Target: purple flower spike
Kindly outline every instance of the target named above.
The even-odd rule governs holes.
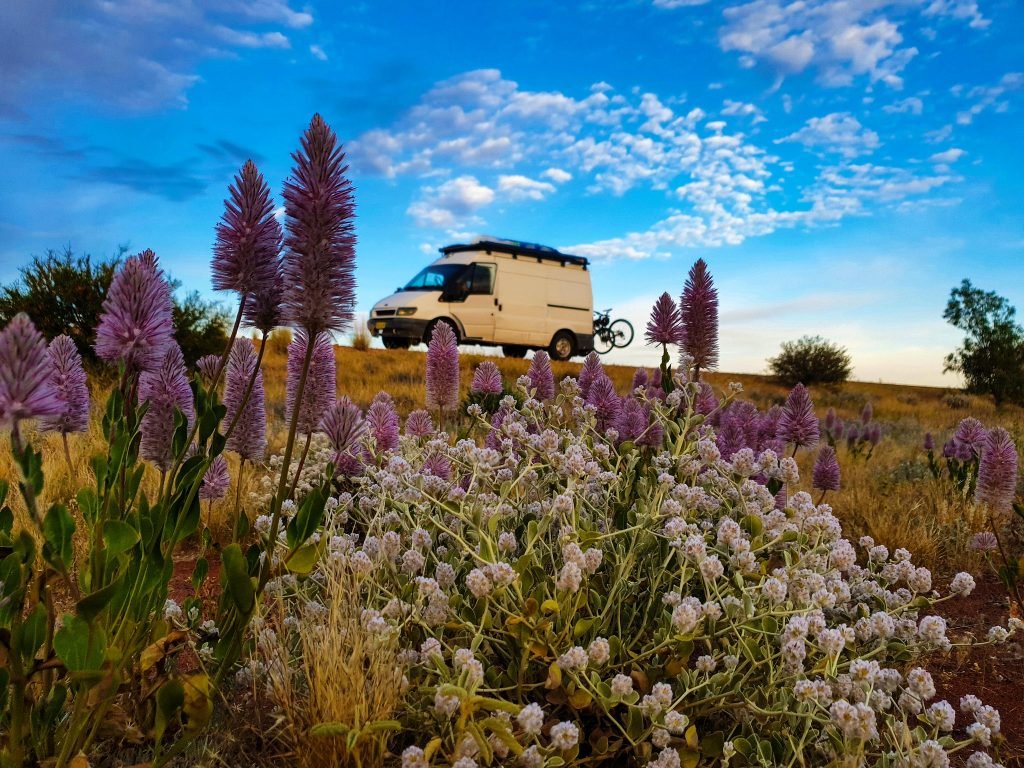
[[[345,155],[332,130],[317,113],[301,140],[302,150],[292,155],[295,164],[291,176],[284,184],[284,193],[287,233],[285,241],[283,315],[285,321],[315,336],[323,332],[344,330],[351,324],[355,292],[354,268],[355,264],[354,201],[352,186],[346,175]]]
[[[645,405],[644,410],[648,423],[645,431],[636,440],[636,444],[640,446],[647,446],[653,448],[661,448],[664,440],[664,429],[660,422],[652,418],[650,405]]]
[[[873,408],[870,402],[866,402],[862,410],[861,415],[861,420],[862,424],[866,426],[872,421],[873,415]]]
[[[987,430],[977,418],[969,417],[962,420],[958,425],[953,437],[954,441],[966,446],[972,451],[975,456],[980,455],[985,443],[987,435]]]
[[[541,402],[553,400],[555,387],[553,374],[548,353],[542,350],[538,350],[534,354],[527,375],[530,381],[530,387],[534,392],[534,397]]]
[[[615,426],[622,407],[621,400],[615,391],[613,383],[607,375],[602,374],[591,384],[586,403],[596,408],[597,424],[597,430],[601,435],[607,430]]]
[[[175,411],[182,411],[191,428],[194,417],[193,397],[181,351],[175,342],[165,352],[162,363],[156,369],[143,372],[139,378],[138,397],[140,403],[149,402],[148,408],[140,423],[141,435],[140,455],[164,471],[170,468],[172,459],[172,444],[175,425]]]
[[[230,485],[230,475],[227,462],[223,455],[218,455],[213,460],[203,478],[199,492],[199,497],[204,500],[214,501],[224,497]]]
[[[273,213],[274,207],[269,187],[253,162],[248,159],[229,189],[229,199],[224,202],[225,210],[221,220],[216,227],[216,240],[212,265],[212,282],[214,290],[232,290],[247,296],[264,291],[276,281],[282,241],[282,229]]]
[[[320,424],[320,429],[328,438],[337,456],[341,454],[355,455],[359,444],[366,431],[366,424],[359,408],[345,395],[336,401],[325,413]],[[336,467],[339,461],[335,461]]]
[[[585,400],[588,396],[590,388],[594,381],[600,376],[604,375],[604,370],[597,352],[591,352],[585,359],[580,371],[578,378],[578,382],[580,387],[581,395]]]
[[[998,540],[995,534],[989,531],[983,531],[974,534],[969,544],[969,550],[980,552],[988,552],[995,551],[998,547]]]
[[[397,450],[399,443],[399,427],[400,421],[392,398],[385,392],[378,392],[367,411],[366,420],[370,433],[374,439],[377,453],[379,454]]]
[[[435,430],[431,415],[425,410],[419,409],[410,413],[406,420],[405,431],[406,435],[414,437],[427,437],[433,435]]]
[[[501,394],[504,389],[500,370],[496,364],[490,361],[484,361],[475,369],[470,389],[473,394]]]
[[[304,434],[310,434],[316,430],[325,411],[336,399],[336,364],[333,347],[329,336],[324,333],[315,337],[314,348],[299,410],[297,432]],[[297,332],[288,349],[288,372],[286,386],[286,407],[287,421],[291,421],[306,352],[307,338],[302,332]]]
[[[718,295],[704,259],[698,259],[690,270],[679,305],[683,332],[683,349],[692,358],[695,371],[717,368],[718,363]]]
[[[649,375],[646,369],[642,368],[639,368],[635,370],[631,385],[630,392],[636,392],[638,389],[643,388],[647,389],[650,382]]]
[[[669,293],[665,292],[659,297],[654,305],[646,330],[645,336],[649,344],[679,344],[683,341],[682,330],[682,323],[679,310],[674,300]]]
[[[993,512],[1002,513],[1011,509],[1016,489],[1018,469],[1018,457],[1016,447],[1008,432],[1000,426],[988,432],[981,454],[975,498],[977,502],[988,505]]]
[[[840,487],[840,469],[837,457],[833,447],[824,444],[820,449],[812,471],[812,486],[818,490],[827,491],[838,491]]]
[[[695,407],[696,412],[706,416],[712,413],[718,409],[720,404],[718,399],[711,385],[706,382],[700,382]]]
[[[427,457],[423,463],[421,473],[425,475],[430,475],[447,482],[451,480],[451,463],[447,457],[439,453],[435,453]]]
[[[923,439],[923,449],[926,451],[930,451],[934,450],[935,445],[933,436],[931,432],[926,432]]]
[[[426,403],[428,410],[451,413],[457,410],[459,399],[459,356],[457,339],[450,325],[444,322],[439,322],[434,327],[428,347],[426,365]]]
[[[206,386],[210,386],[216,377],[217,371],[220,364],[221,356],[216,354],[211,354],[200,357],[196,362],[196,368],[202,381]]]
[[[15,429],[18,422],[25,419],[59,417],[66,407],[50,376],[51,364],[45,340],[25,313],[18,313],[0,333],[0,428]]]
[[[88,431],[90,399],[87,383],[87,377],[83,369],[81,357],[72,339],[66,335],[59,335],[49,345],[48,353],[51,367],[50,372],[50,379],[54,389],[63,405],[61,413],[55,416],[42,417],[39,425],[43,430],[57,431],[63,434]]]
[[[161,365],[167,350],[173,343],[173,331],[171,289],[157,265],[157,259],[153,251],[148,250],[129,258],[115,275],[102,306],[103,310],[97,330],[95,349],[98,356],[108,362],[123,361],[129,370],[135,372],[155,368]]]
[[[621,408],[614,425],[618,435],[619,442],[636,441],[645,431],[648,425],[648,416],[642,404],[634,398],[629,397],[622,400]]]
[[[882,435],[881,427],[877,422],[873,422],[868,425],[866,431],[866,437],[872,446],[876,446],[880,443]]]
[[[826,431],[833,433],[836,427],[838,419],[835,409],[830,407],[827,412],[823,422],[823,426]]]
[[[793,389],[788,397],[779,420],[778,429],[778,437],[786,443],[790,443],[797,447],[814,447],[819,441],[819,426],[810,396],[803,384],[797,384]]]
[[[263,373],[256,370],[257,354],[250,340],[242,338],[235,341],[229,356],[225,378],[224,403],[226,408],[225,425],[236,424],[226,443],[226,449],[236,452],[243,460],[262,461],[267,447],[265,400]],[[250,395],[242,409],[242,401],[255,370],[255,378]]]

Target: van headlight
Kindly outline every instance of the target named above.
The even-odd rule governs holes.
[[[417,311],[417,307],[400,307],[397,311],[397,316],[410,316],[414,315]]]

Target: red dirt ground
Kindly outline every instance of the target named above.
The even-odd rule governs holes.
[[[1008,767],[1024,768],[1024,645],[1024,639],[1019,636],[1004,644],[970,649],[954,649],[949,655],[934,657],[927,665],[934,678],[940,699],[947,699],[958,711],[958,722],[965,727],[969,722],[959,712],[960,696],[972,694],[999,710],[1004,741],[1000,746],[1000,761]],[[953,599],[941,606],[939,613],[946,618],[949,626],[948,636],[955,642],[971,638],[984,639],[990,627],[996,625],[1006,626],[1008,615],[1008,601],[1005,589],[990,572],[977,578],[977,588],[970,596]]]

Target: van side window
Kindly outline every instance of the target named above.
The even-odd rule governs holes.
[[[469,293],[474,294],[481,294],[488,295],[493,293],[494,287],[494,279],[496,267],[494,264],[476,263],[473,266],[472,280],[469,289]]]

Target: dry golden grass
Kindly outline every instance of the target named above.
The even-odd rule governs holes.
[[[811,393],[820,416],[832,406],[843,420],[857,419],[864,404],[870,402],[886,436],[869,462],[851,457],[842,445],[838,450],[843,476],[842,490],[827,497],[852,536],[868,534],[891,547],[907,546],[923,564],[963,565],[966,558],[965,541],[983,524],[969,500],[955,500],[949,488],[933,479],[926,469],[920,445],[925,431],[933,432],[939,445],[961,419],[972,415],[989,425],[1001,425],[1010,430],[1018,445],[1024,445],[1024,409],[1008,406],[998,410],[988,399],[937,388],[850,382],[840,387],[812,388]],[[424,404],[424,351],[383,350],[336,347],[338,391],[365,408],[381,389],[390,392],[402,416]],[[71,501],[77,488],[94,480],[87,459],[104,445],[97,414],[87,434],[70,436],[72,468],[67,467],[59,437],[52,435],[31,436],[44,447],[47,484],[42,504]],[[285,437],[283,430],[288,331],[276,331],[270,338],[264,364],[271,452],[281,452]],[[711,374],[706,378],[718,392],[733,380],[744,385],[743,396],[761,407],[783,402],[789,389],[759,375]],[[236,490],[233,485],[224,500],[212,504],[211,517],[215,539],[229,538]],[[530,367],[528,360],[493,358],[509,386]],[[605,367],[620,393],[628,390],[635,368],[615,365]],[[462,394],[467,394],[473,370],[485,357],[474,354],[461,355]],[[262,473],[259,467],[249,467],[244,476],[241,497],[244,506]],[[0,477],[14,481],[18,475],[8,450],[0,451]],[[579,363],[552,363],[556,379],[579,372]],[[150,470],[145,487],[152,495],[160,478]],[[801,455],[801,470],[809,477],[812,455]],[[107,393],[94,393],[97,413]],[[237,478],[237,459],[229,455],[232,476]],[[13,507],[20,514],[24,513],[12,488]]]
[[[280,714],[277,736],[289,765],[313,768],[324,766],[381,766],[391,729],[386,722],[393,719],[401,704],[403,672],[397,658],[399,641],[395,632],[380,632],[365,626],[361,616],[364,605],[359,581],[346,566],[336,562],[333,567],[322,567],[324,607],[300,618],[297,626],[299,663],[280,663],[291,658],[285,633],[278,634],[276,644],[258,646],[269,669],[269,695]],[[284,614],[283,604],[271,604],[269,619],[279,627]]]

